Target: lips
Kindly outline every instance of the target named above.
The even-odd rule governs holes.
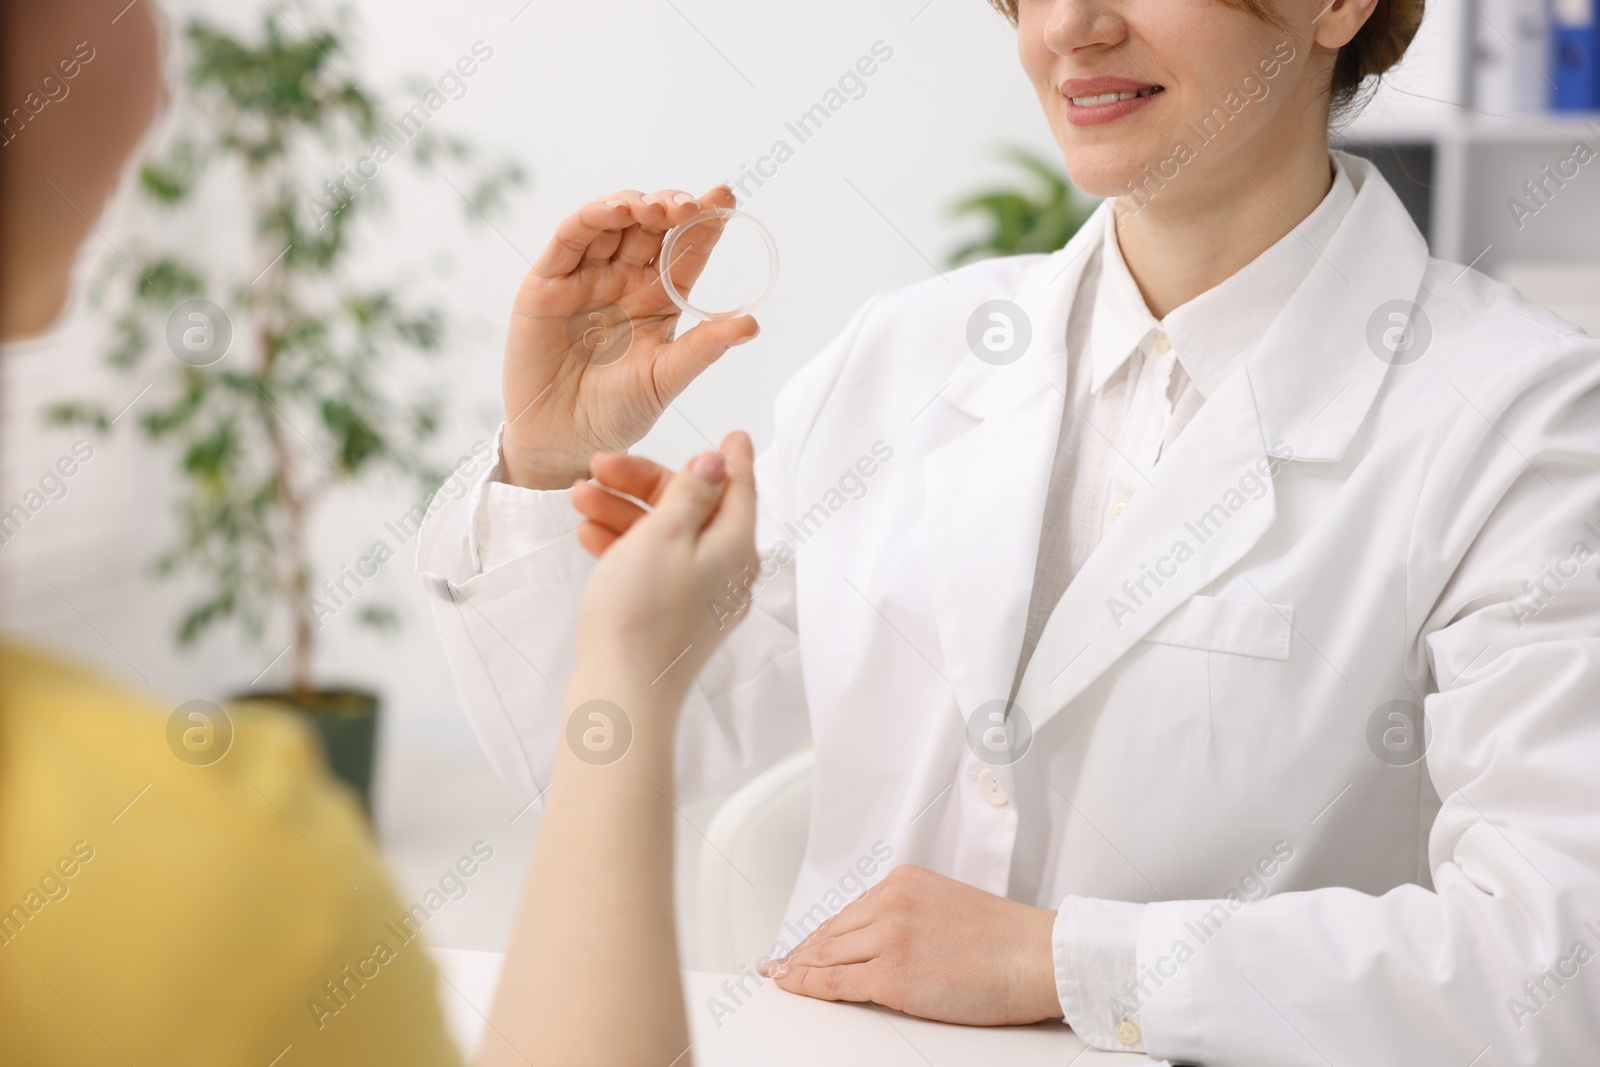
[[[1074,126],[1096,126],[1111,122],[1144,108],[1165,91],[1164,86],[1117,76],[1102,75],[1097,77],[1067,79],[1060,84],[1060,91],[1070,104],[1066,117]]]
[[[1108,92],[1090,95],[1078,95],[1068,97],[1072,104],[1077,107],[1094,107],[1126,100],[1142,98],[1164,90],[1162,86],[1150,86],[1136,91],[1116,92]]]
[[[1069,78],[1061,84],[1061,94],[1071,101],[1073,107],[1103,107],[1118,101],[1129,101],[1163,92],[1165,86],[1147,82],[1134,82],[1133,78],[1123,78],[1103,74],[1092,78]]]

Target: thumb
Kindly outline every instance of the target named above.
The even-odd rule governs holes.
[[[696,455],[670,482],[656,505],[651,517],[666,536],[696,536],[716,509],[727,481],[727,468],[723,457],[714,450]]]
[[[721,447],[728,471],[727,486],[720,505],[705,531],[707,543],[725,543],[730,549],[753,544],[756,512],[756,489],[754,481],[753,443],[744,431],[733,431],[725,437]]]
[[[733,319],[704,321],[690,329],[659,351],[652,368],[652,377],[662,397],[662,404],[668,403],[687,388],[696,377],[733,347],[754,339],[761,330],[753,316],[746,315]]]

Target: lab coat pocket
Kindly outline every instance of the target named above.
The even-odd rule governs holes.
[[[1145,640],[1157,643],[1278,660],[1287,659],[1290,653],[1293,610],[1290,606],[1201,595],[1196,595],[1176,609],[1145,636]]]

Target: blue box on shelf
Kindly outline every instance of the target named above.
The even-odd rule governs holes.
[[[1553,110],[1566,112],[1600,110],[1600,0],[1553,0],[1550,12],[1551,49],[1550,58],[1551,80],[1550,105]]]

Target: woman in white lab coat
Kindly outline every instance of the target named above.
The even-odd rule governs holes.
[[[682,789],[709,795],[735,785],[810,741],[817,759],[807,855],[764,972],[791,990],[980,1025],[1063,1017],[1091,1044],[1194,1064],[1579,1063],[1600,1043],[1600,692],[1600,344],[1479,273],[1433,259],[1395,193],[1366,161],[1328,150],[1328,116],[1399,58],[1421,18],[1421,0],[995,0],[1018,25],[1019,52],[1076,185],[1108,201],[1059,253],[989,261],[872,298],[783,391],[756,472],[764,562],[707,611],[750,615],[693,680],[678,737]],[[519,292],[507,348],[501,463],[466,497],[442,503],[426,528],[418,556],[466,707],[495,765],[524,800],[539,795],[563,730],[560,695],[571,664],[572,618],[590,558],[637,517],[642,474],[590,469],[591,454],[631,446],[698,372],[756,331],[750,318],[704,323],[673,340],[676,312],[652,280],[663,231],[732,194],[622,193],[590,203],[562,224]],[[703,264],[678,265],[685,287]]]

